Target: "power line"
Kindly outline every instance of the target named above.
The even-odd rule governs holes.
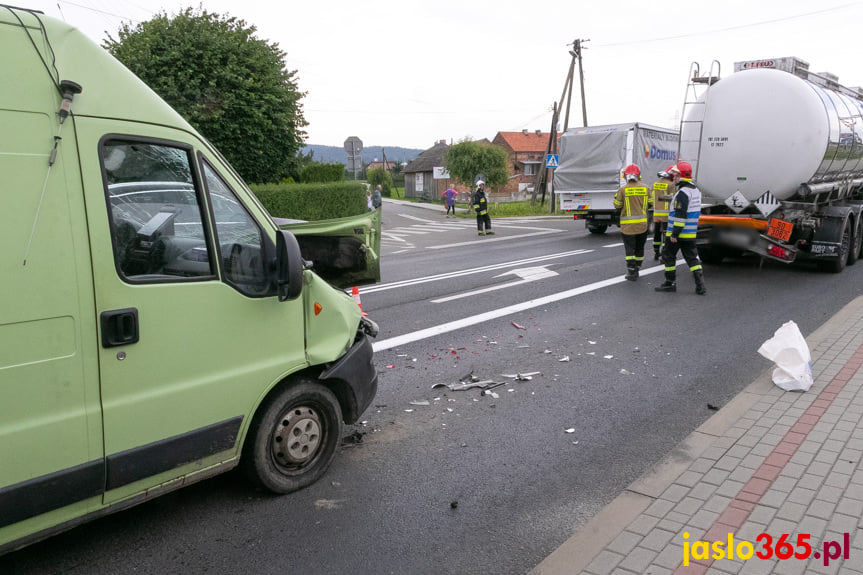
[[[658,42],[703,36],[718,33],[744,29],[772,24],[837,11],[853,6],[862,4],[858,1],[839,6],[801,14],[746,24],[717,29],[665,37],[650,39],[594,45],[597,47],[612,47],[625,46]]]

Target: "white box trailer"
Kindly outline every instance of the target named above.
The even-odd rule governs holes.
[[[631,163],[640,167],[643,181],[650,185],[657,179],[657,173],[676,162],[679,139],[679,131],[635,122],[568,129],[559,139],[559,165],[554,174],[554,192],[560,201],[560,210],[586,222],[587,229],[592,233],[603,234],[610,225],[619,225],[619,213],[613,205],[614,194],[622,184],[621,176],[623,169]]]

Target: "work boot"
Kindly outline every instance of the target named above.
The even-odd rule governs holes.
[[[701,270],[693,271],[693,274],[696,286],[695,290],[696,294],[701,295],[706,295],[706,287],[704,283],[703,277],[703,273]]]
[[[485,235],[484,234],[484,232],[482,231],[478,231],[478,235],[481,236]]]
[[[494,235],[494,232],[490,229],[486,231],[486,235]]]
[[[665,281],[661,285],[654,288],[656,292],[676,292],[676,274],[673,272],[665,272]]]
[[[624,279],[631,281],[637,281],[638,277],[638,268],[633,265],[627,265],[627,272]]]
[[[655,261],[659,260],[660,256],[660,251],[658,250],[654,250],[654,261]]]

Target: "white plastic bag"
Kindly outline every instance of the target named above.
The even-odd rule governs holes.
[[[773,382],[781,388],[787,391],[807,391],[813,383],[810,352],[808,346],[797,325],[794,321],[788,321],[777,330],[772,338],[764,342],[757,352],[763,356],[773,361],[777,366],[772,375]]]

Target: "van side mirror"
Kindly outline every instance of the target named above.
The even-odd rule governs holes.
[[[301,295],[303,280],[303,259],[299,245],[294,235],[290,231],[279,230],[276,237],[276,263],[275,267],[278,298],[279,302],[295,299]]]

